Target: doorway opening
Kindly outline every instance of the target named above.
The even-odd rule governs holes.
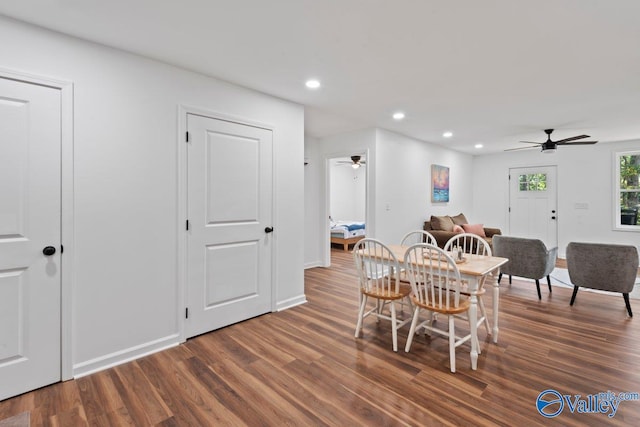
[[[328,181],[327,190],[328,234],[327,248],[329,255],[333,251],[347,251],[352,250],[354,245],[367,235],[367,159],[365,153],[349,153],[349,154],[330,157],[327,162],[327,171]]]

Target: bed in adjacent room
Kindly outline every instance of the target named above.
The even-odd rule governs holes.
[[[336,221],[330,220],[330,240],[332,244],[338,244],[342,246],[345,251],[349,251],[349,245],[353,245],[365,237],[365,223],[356,221]]]

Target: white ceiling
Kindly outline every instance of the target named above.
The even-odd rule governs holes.
[[[602,142],[640,139],[640,1],[634,0],[182,0],[2,0],[0,14],[177,65],[305,105],[307,135],[321,137],[350,130],[376,126],[462,151],[477,154],[523,146],[518,140],[545,141],[544,128],[556,128],[554,140],[585,133]],[[312,76],[322,81],[321,90],[309,91],[303,83]],[[405,121],[395,122],[390,115],[399,109],[406,113]],[[441,137],[444,130],[454,131],[453,139]],[[472,148],[477,142],[486,145],[482,151]]]

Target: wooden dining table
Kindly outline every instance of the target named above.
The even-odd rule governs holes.
[[[499,315],[499,291],[498,276],[500,267],[509,261],[507,258],[469,254],[464,254],[465,261],[456,264],[463,280],[467,280],[469,284],[470,298],[470,308],[469,313],[470,319],[477,319],[478,301],[477,297],[475,293],[481,285],[488,286],[492,289],[492,331],[488,332],[492,335],[493,342],[497,344],[499,329],[498,325]],[[477,321],[470,322],[471,334],[471,362],[473,370],[477,369],[477,361],[479,350],[477,347]],[[386,245],[396,257],[401,265],[403,264],[405,253],[409,246],[393,245]]]

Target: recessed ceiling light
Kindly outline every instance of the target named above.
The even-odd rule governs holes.
[[[392,115],[393,119],[397,120],[401,120],[405,118],[405,114],[402,112],[397,112]]]
[[[319,81],[315,79],[312,79],[305,82],[306,87],[312,89],[316,89],[320,87],[320,83]]]
[[[450,131],[447,131],[443,133],[443,137],[448,138],[452,137],[453,135],[454,134]]]
[[[483,148],[483,144],[478,143],[477,145],[476,143],[474,147],[478,149],[481,148]]]

